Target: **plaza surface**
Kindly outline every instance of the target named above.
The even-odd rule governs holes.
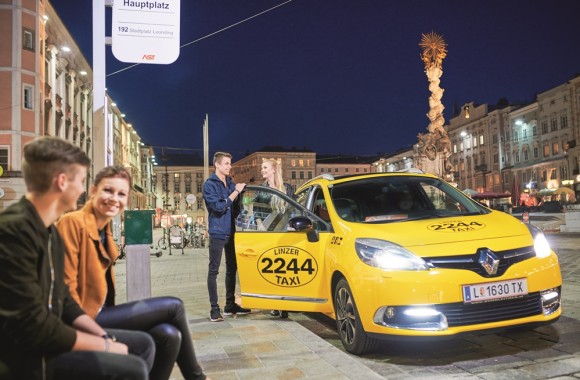
[[[472,378],[491,379],[514,378],[555,378],[548,373],[580,378],[580,343],[569,341],[576,349],[569,348],[560,351],[552,347],[538,359],[530,353],[544,352],[546,338],[534,332],[517,343],[530,346],[520,348],[524,354],[532,355],[522,364],[507,365],[497,361],[497,348],[505,349],[505,342],[515,338],[498,335],[475,335],[438,346],[415,347],[402,345],[395,350],[381,346],[376,355],[357,357],[346,353],[342,348],[331,322],[311,314],[291,313],[288,319],[271,317],[268,310],[255,310],[249,315],[225,318],[224,322],[210,322],[207,284],[208,248],[186,248],[183,252],[179,249],[164,250],[161,257],[150,256],[152,296],[176,296],[184,300],[197,355],[207,374],[214,379],[351,379],[416,378],[420,377],[439,378]],[[564,315],[555,325],[560,339],[577,341],[580,331],[579,273],[580,267],[580,235],[559,233],[547,236],[560,257],[565,285],[563,293]],[[125,259],[116,263],[117,302],[126,302],[126,276]],[[539,216],[531,219],[532,223],[547,230],[556,230],[558,217]],[[224,300],[224,261],[218,277],[218,291],[222,308]],[[543,371],[533,370],[535,366],[557,366],[559,370]],[[431,348],[450,355],[457,355],[456,359],[434,355]],[[182,376],[176,366],[171,378],[181,380]],[[487,346],[491,353],[480,356]],[[161,232],[154,230],[155,242]],[[159,251],[155,247],[151,253]]]

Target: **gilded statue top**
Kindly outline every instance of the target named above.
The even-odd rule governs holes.
[[[422,49],[421,58],[425,65],[426,70],[433,66],[441,68],[443,59],[446,57],[447,51],[447,46],[442,36],[434,32],[426,34],[422,34],[422,38],[419,45]]]

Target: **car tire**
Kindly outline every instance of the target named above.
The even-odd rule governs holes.
[[[360,355],[374,351],[377,344],[377,340],[368,336],[364,330],[360,318],[352,292],[346,280],[342,277],[337,284],[334,293],[334,303],[336,326],[342,343],[345,349],[350,353],[356,355]]]

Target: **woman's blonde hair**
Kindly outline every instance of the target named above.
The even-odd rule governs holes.
[[[271,164],[275,171],[275,177],[274,179],[275,185],[274,187],[284,193],[286,192],[285,189],[283,181],[282,168],[282,164],[281,159],[269,158],[262,158],[263,164],[264,162],[268,162]]]
[[[285,194],[286,194],[286,190],[284,185],[282,173],[282,163],[281,159],[269,158],[262,158],[262,163],[269,162],[275,170],[274,183],[274,188],[275,188]],[[281,199],[277,197],[273,197],[271,201],[273,207],[281,213],[285,212],[286,203]]]

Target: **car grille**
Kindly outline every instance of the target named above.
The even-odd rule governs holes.
[[[456,303],[435,305],[435,308],[446,316],[449,327],[488,323],[520,318],[528,317],[542,314],[541,296],[539,292],[535,292],[519,298],[473,304]]]
[[[483,277],[488,278],[498,277],[504,274],[507,269],[512,265],[534,257],[535,257],[535,252],[533,247],[525,247],[517,249],[493,252],[500,261],[497,273],[491,275],[487,273],[482,265],[478,261],[479,253],[465,255],[446,257],[433,257],[423,258],[431,268],[444,268],[451,269],[468,270],[476,273]]]

